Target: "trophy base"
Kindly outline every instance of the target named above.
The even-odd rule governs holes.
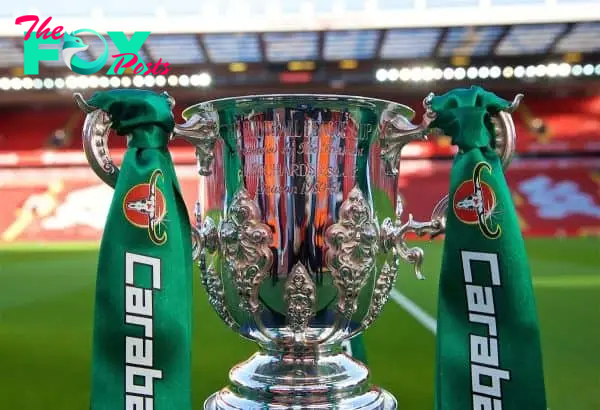
[[[366,366],[342,352],[341,347],[337,345],[325,350],[296,352],[276,350],[271,351],[263,350],[255,354],[245,362],[237,365],[230,371],[230,385],[209,397],[204,404],[204,410],[281,410],[285,409],[306,410],[397,410],[397,400],[388,392],[369,383],[369,372]]]
[[[299,404],[291,405],[270,403],[272,404],[266,404],[259,402],[246,401],[243,405],[249,407],[233,407],[227,404],[223,407],[222,397],[218,397],[222,392],[213,393],[204,403],[204,410],[219,410],[223,409],[234,410],[281,410],[285,409],[304,410],[394,410],[398,410],[396,399],[388,392],[382,389],[378,389],[381,399],[371,405],[363,406],[359,403],[355,403],[356,401],[360,402],[364,401],[364,397],[351,400],[343,400],[339,402],[318,405],[316,404]],[[357,407],[356,408],[356,404],[362,407]]]

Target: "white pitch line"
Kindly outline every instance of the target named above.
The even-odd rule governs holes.
[[[390,297],[427,329],[435,335],[437,332],[437,323],[435,319],[412,301],[397,290],[398,289],[393,288],[390,293]]]

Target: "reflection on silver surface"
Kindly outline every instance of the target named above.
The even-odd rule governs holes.
[[[81,94],[77,93],[74,96],[75,102],[80,109],[87,114],[84,123],[82,136],[84,152],[88,162],[96,174],[104,182],[111,187],[115,187],[119,172],[118,168],[111,159],[108,148],[108,138],[112,123],[107,113],[92,106],[87,103]]]
[[[199,175],[210,175],[214,156],[213,150],[218,137],[218,128],[219,130],[218,118],[214,112],[210,111],[202,111],[195,114],[183,124],[176,124],[173,133],[172,138],[178,138],[183,139],[196,147],[196,155]]]
[[[389,297],[389,295],[395,283],[397,275],[397,269],[391,267],[386,261],[382,267],[380,275],[377,280],[374,288],[372,301],[368,312],[361,325],[361,329],[366,329],[375,321],[381,312]]]
[[[402,223],[403,207],[401,198],[397,198],[396,215],[394,221],[390,218],[386,218],[383,222],[381,230],[381,240],[384,251],[392,250],[394,257],[394,266],[398,266],[402,260],[414,265],[415,273],[418,279],[424,279],[421,270],[424,254],[421,248],[408,246],[405,238],[407,233],[413,233],[420,237],[427,235],[434,237],[444,232],[445,226],[445,211],[443,216],[434,213],[432,219],[427,222],[418,222],[414,220],[412,214],[409,214],[407,223]],[[439,204],[436,208],[438,210]]]
[[[220,275],[216,271],[213,265],[201,266],[201,280],[206,292],[207,292],[209,302],[215,311],[222,320],[226,324],[232,329],[237,331],[240,328],[231,315],[225,302],[225,298],[222,280]]]

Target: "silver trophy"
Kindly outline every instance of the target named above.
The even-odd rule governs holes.
[[[184,111],[185,124],[177,125],[172,138],[182,138],[195,146],[200,180],[194,234],[194,256],[200,266],[202,281],[213,309],[232,330],[259,344],[259,351],[230,371],[230,384],[207,399],[204,406],[206,410],[321,409],[395,410],[398,404],[390,392],[370,384],[368,367],[342,352],[342,343],[367,329],[379,316],[394,285],[402,261],[410,263],[420,279],[423,250],[406,245],[407,233],[435,236],[444,232],[448,197],[443,198],[433,210],[430,221],[420,222],[405,216],[397,186],[402,148],[411,141],[424,140],[435,115],[427,108],[432,94],[424,102],[426,113],[418,126],[411,123],[415,111],[393,102],[367,98],[335,95],[295,95],[252,96],[217,100],[193,105]],[[93,170],[106,182],[114,186],[118,170],[110,158],[107,145],[110,117],[86,105],[81,95],[76,97],[80,107],[89,113],[84,126],[84,147]],[[505,165],[511,160],[515,141],[514,125],[508,111],[492,117],[497,133],[497,147]],[[521,96],[517,96],[511,109],[518,105]]]

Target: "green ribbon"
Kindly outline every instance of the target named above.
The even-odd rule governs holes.
[[[352,357],[364,364],[368,364],[367,359],[366,348],[364,340],[364,334],[362,333],[353,338],[342,343],[342,347],[344,352],[351,357]]]
[[[501,162],[494,149],[494,129],[490,116],[510,107],[508,102],[478,87],[452,91],[431,101],[431,108],[437,118],[430,126],[444,131],[460,149],[451,171],[446,233],[439,289],[437,340],[436,410],[547,410],[546,404],[539,330],[529,265],[516,213],[504,175]]]
[[[88,102],[91,106],[104,110],[110,115],[112,127],[119,135],[129,135],[128,145],[117,182],[101,244],[96,287],[93,351],[91,410],[191,410],[191,387],[192,261],[190,224],[167,144],[175,123],[167,96],[139,90],[113,90],[94,94]]]

